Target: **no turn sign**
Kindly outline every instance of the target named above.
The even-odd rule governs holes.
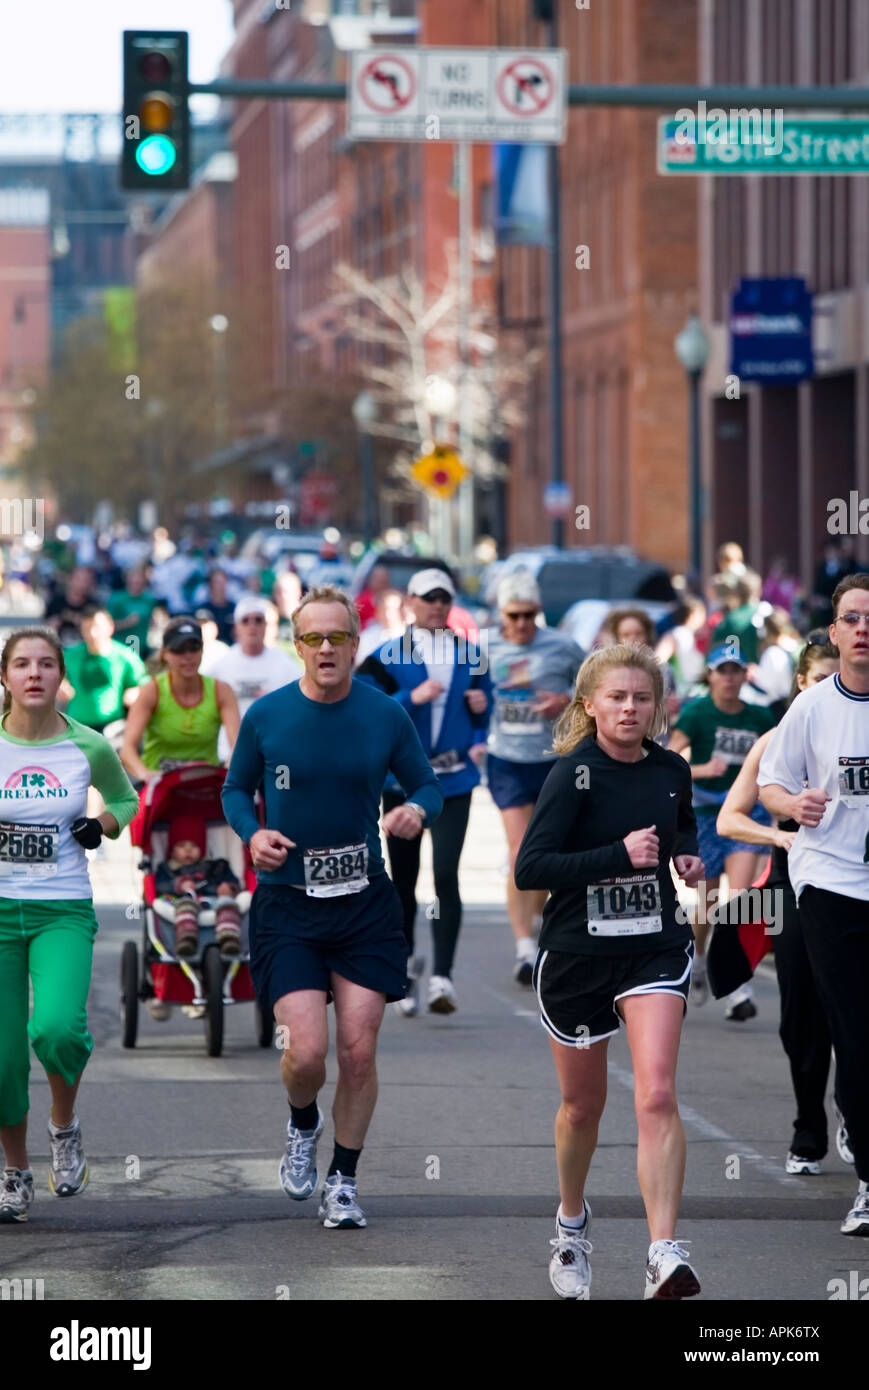
[[[385,116],[401,114],[405,116],[414,114],[413,106],[418,90],[417,67],[400,54],[386,52],[379,54],[363,65],[356,78],[355,85],[362,108],[376,115]]]
[[[351,139],[416,140],[444,140],[487,143],[562,143],[566,126],[566,54],[564,50],[475,48],[457,49],[410,47],[399,49],[370,49],[352,53],[348,133]]]

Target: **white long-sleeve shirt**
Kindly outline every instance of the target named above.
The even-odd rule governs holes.
[[[758,786],[777,784],[795,796],[806,786],[826,790],[831,797],[818,827],[802,826],[788,855],[789,874],[797,899],[806,884],[854,898],[869,901],[869,863],[865,862],[869,829],[869,695],[848,691],[838,674],[799,694],[778,726],[762,757],[758,774]]]

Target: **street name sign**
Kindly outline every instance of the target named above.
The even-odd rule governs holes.
[[[401,47],[360,50],[351,55],[347,133],[352,140],[440,140],[488,143],[563,143],[566,125],[566,54],[565,50],[477,48],[458,49]]]
[[[841,174],[848,175],[869,173],[869,118],[812,117],[781,115],[777,112],[760,111],[723,111],[726,122],[712,119],[713,113],[698,122],[659,117],[657,131],[657,167],[660,174],[769,175]]]

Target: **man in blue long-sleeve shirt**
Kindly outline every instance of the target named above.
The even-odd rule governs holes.
[[[406,950],[400,902],[383,864],[378,827],[379,796],[390,771],[408,791],[408,801],[382,818],[386,834],[411,839],[439,815],[444,798],[409,717],[390,697],[351,678],[360,621],[352,601],[336,587],[310,589],[292,617],[296,644],[305,669],[301,679],[257,700],[245,715],[225,783],[222,801],[229,823],[249,846],[258,881],[250,912],[251,971],[260,1000],[270,1005],[286,1040],[281,1071],[292,1111],[279,1175],[284,1192],[299,1201],[317,1188],[316,1148],[324,1123],[316,1098],[324,1082],[328,1043],[327,1002],[334,996],[339,1076],[334,1101],[335,1149],[318,1212],[326,1228],[366,1225],[356,1194],[356,1167],[377,1097],[376,1043],[386,1001],[402,998],[406,987]],[[259,829],[253,794],[262,787],[267,829]]]

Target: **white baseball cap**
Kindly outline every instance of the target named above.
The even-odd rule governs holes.
[[[455,597],[455,587],[448,573],[440,568],[429,568],[417,572],[411,577],[407,590],[408,596],[422,596],[439,589],[446,591],[451,597]]]
[[[236,604],[233,615],[233,619],[236,624],[243,618],[251,614],[260,614],[267,619],[269,614],[271,605],[265,597],[251,593],[241,597]]]

